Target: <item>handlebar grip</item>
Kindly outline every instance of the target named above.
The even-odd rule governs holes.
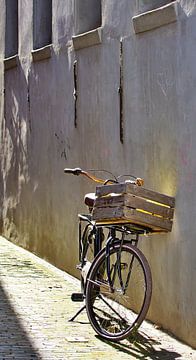
[[[64,173],[69,174],[77,175],[77,176],[81,174],[82,173],[82,169],[80,168],[70,169],[72,168],[65,168],[64,171]]]

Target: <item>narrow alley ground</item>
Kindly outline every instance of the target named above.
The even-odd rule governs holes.
[[[21,359],[25,360],[36,359],[49,360],[82,359],[89,360],[100,359],[105,360],[112,359],[143,359],[164,360],[187,359],[196,360],[196,351],[178,341],[168,334],[157,329],[151,324],[144,322],[136,338],[125,340],[120,343],[112,343],[106,342],[97,337],[89,324],[85,311],[80,315],[75,322],[68,322],[69,318],[79,309],[81,303],[73,303],[70,299],[71,293],[79,291],[80,286],[77,280],[64,272],[57,269],[43,260],[0,237],[0,360]]]

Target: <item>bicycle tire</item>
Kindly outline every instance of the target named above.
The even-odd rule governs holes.
[[[112,294],[109,284],[106,267],[106,258],[105,249],[99,252],[92,265],[88,275],[86,287],[86,309],[89,320],[96,333],[104,339],[112,341],[119,341],[128,337],[131,333],[139,328],[146,315],[150,305],[152,290],[152,279],[150,267],[143,253],[137,248],[129,243],[124,243],[121,247],[119,243],[110,244],[110,269],[114,284],[114,291]],[[125,286],[128,278],[129,266],[131,266],[131,274],[127,285]],[[117,256],[120,251],[120,263],[117,262]],[[122,290],[122,285],[126,287],[126,292]],[[120,276],[122,281],[120,286]]]

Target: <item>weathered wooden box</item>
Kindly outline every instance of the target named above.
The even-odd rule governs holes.
[[[167,232],[171,231],[172,227],[175,202],[175,198],[153,191],[149,190],[137,185],[128,183],[100,186],[96,188],[96,199],[95,201],[92,215],[96,223],[106,224],[110,223],[129,223],[146,228],[152,232]]]

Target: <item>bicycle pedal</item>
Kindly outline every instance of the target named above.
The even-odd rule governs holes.
[[[72,293],[71,298],[72,301],[77,302],[82,302],[84,299],[84,294],[82,293]]]

